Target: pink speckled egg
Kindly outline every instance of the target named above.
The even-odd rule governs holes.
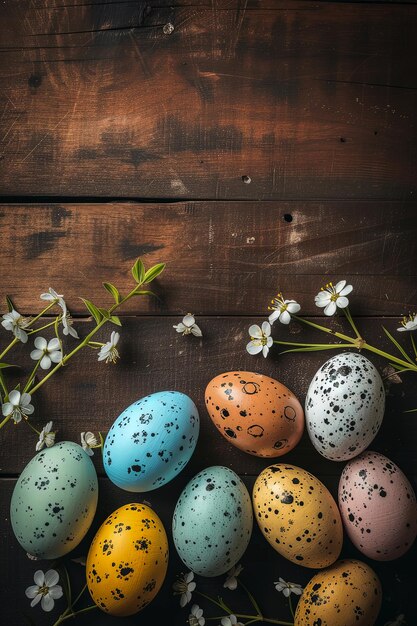
[[[393,560],[403,555],[412,546],[417,534],[417,507],[415,495],[411,484],[398,466],[386,457],[376,452],[366,451],[348,463],[343,470],[339,484],[339,507],[345,528],[353,544],[364,554],[370,558],[381,561]]]

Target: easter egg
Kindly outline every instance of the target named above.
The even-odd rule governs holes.
[[[205,393],[206,407],[215,426],[228,441],[244,452],[261,457],[280,457],[295,447],[301,438],[304,427],[304,415],[302,407],[293,393],[281,383],[267,376],[247,371],[233,371],[218,375],[208,383]]]
[[[312,442],[317,451],[328,459],[336,461],[352,459],[367,448],[376,435],[382,423],[385,405],[385,393],[381,377],[372,363],[361,354],[346,352],[337,355],[328,360],[317,372],[311,381],[307,394],[305,406],[305,414],[307,429]]]
[[[129,492],[145,492],[156,489],[173,479],[187,464],[195,448],[199,432],[199,414],[193,401],[185,394],[175,391],[164,391],[151,394],[135,402],[123,411],[110,428],[105,441],[103,452],[103,460],[104,468],[110,480],[119,487]]]
[[[252,533],[253,517],[250,496],[242,480],[230,469],[220,466],[212,466],[198,473],[187,485],[181,494],[174,511],[172,528],[174,544],[181,559],[188,568],[197,574],[208,577],[217,576],[223,574],[236,565],[247,548]]]
[[[28,463],[17,480],[12,496],[10,508],[11,522],[14,534],[25,551],[32,555],[42,559],[55,559],[67,554],[79,544],[87,532],[94,518],[98,496],[98,483],[95,468],[90,458],[77,443],[63,441],[41,451]]]
[[[356,548],[370,558],[382,561],[388,561],[402,556],[412,545],[417,535],[417,508],[416,499],[412,486],[399,467],[388,458],[378,453],[367,451],[346,464],[341,476],[339,486],[339,506],[346,531]]]
[[[305,587],[296,609],[294,626],[373,626],[376,622],[380,610],[382,599],[381,585],[378,578],[372,569],[364,563],[354,560],[342,560],[315,575]]]
[[[93,600],[100,609],[114,616],[128,616],[138,612],[150,603],[160,590],[165,578],[168,562],[168,540],[163,524],[155,512],[148,505],[133,503],[120,507],[107,518],[96,533],[88,553],[86,567],[88,589]]]
[[[261,531],[272,547],[280,554],[294,563],[311,568],[323,568],[335,562],[340,554],[343,538],[342,522],[336,503],[327,488],[315,477],[304,469],[288,464],[275,464],[264,469],[256,479],[253,490],[253,501],[255,516]]]

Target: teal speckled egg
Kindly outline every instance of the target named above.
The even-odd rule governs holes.
[[[18,541],[26,552],[43,559],[55,559],[68,553],[79,544],[87,532],[94,518],[98,496],[98,483],[95,468],[90,458],[77,443],[63,441],[40,452],[27,464],[16,483],[12,496],[10,510],[13,531]]]
[[[198,473],[186,486],[177,502],[173,517],[173,524],[172,528],[174,544],[181,559],[190,570],[202,576],[211,577],[223,574],[237,564],[247,548],[252,532],[253,516],[250,496],[242,480],[230,469],[222,466],[212,466]]]

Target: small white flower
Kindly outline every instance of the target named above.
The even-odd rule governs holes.
[[[299,596],[303,593],[303,589],[300,585],[295,583],[287,582],[280,577],[278,582],[274,582],[275,588],[277,591],[282,592],[287,599],[290,595],[292,593]]]
[[[173,587],[175,594],[180,594],[180,606],[183,607],[190,602],[192,597],[192,593],[196,588],[196,584],[193,579],[194,579],[194,573],[191,571],[186,574],[181,575],[174,584]]]
[[[346,285],[346,279],[338,282],[334,287],[332,283],[328,283],[325,288],[322,288],[320,292],[315,297],[315,302],[317,306],[324,309],[325,315],[332,316],[336,311],[337,307],[341,308],[345,308],[349,305],[349,301],[346,296],[353,291],[353,285]]]
[[[274,312],[270,314],[269,319],[270,324],[272,324],[278,319],[281,323],[285,324],[289,324],[291,320],[291,314],[299,313],[301,306],[294,300],[287,300],[283,298],[282,293],[278,293],[276,297],[271,301],[271,306],[267,307]]]
[[[205,619],[203,616],[203,609],[202,609],[196,604],[194,604],[191,608],[191,612],[188,619],[189,626],[204,626],[205,624]]]
[[[221,621],[221,626],[243,626],[243,624],[242,623],[237,621],[237,617],[232,614],[227,617],[222,618]]]
[[[2,404],[2,413],[4,417],[11,416],[16,424],[20,422],[22,418],[32,414],[34,411],[34,407],[30,403],[31,399],[31,395],[27,393],[21,394],[18,390],[14,390],[9,393],[9,397],[8,401]]]
[[[103,345],[100,349],[98,356],[98,361],[106,361],[106,363],[112,362],[115,363],[119,357],[118,351],[116,347],[120,338],[120,334],[116,331],[112,331],[110,341]]]
[[[409,314],[409,316],[408,317],[404,316],[403,320],[401,322],[402,326],[396,330],[400,332],[409,331],[413,331],[417,329],[417,316],[414,312],[413,314]]]
[[[31,351],[30,356],[33,360],[40,360],[40,367],[45,370],[49,369],[52,363],[59,363],[62,359],[62,355],[60,343],[58,338],[52,338],[49,342],[44,338],[39,336],[34,340],[35,350]]]
[[[33,561],[41,560],[36,556],[32,555],[31,554],[27,552],[26,554],[27,558]]]
[[[254,355],[261,352],[265,358],[268,354],[270,348],[273,344],[273,340],[271,336],[271,327],[270,322],[264,321],[261,328],[257,325],[251,325],[249,329],[249,334],[252,340],[247,344],[246,349],[249,354]]]
[[[77,332],[73,327],[73,322],[71,317],[69,313],[67,312],[66,314],[62,316],[63,334],[67,336],[67,335],[71,335],[73,337],[78,339],[79,337]]]
[[[195,336],[202,337],[202,333],[200,328],[195,322],[195,318],[192,313],[187,313],[179,324],[173,326],[178,333],[182,333],[184,335],[192,334]]]
[[[89,456],[91,456],[94,454],[92,448],[98,445],[98,442],[95,436],[92,432],[82,432],[81,435],[81,443],[82,447]]]
[[[14,309],[8,313],[3,315],[3,320],[1,323],[3,327],[7,330],[12,331],[15,337],[21,341],[22,343],[26,343],[28,339],[28,336],[24,329],[27,328],[32,319],[24,317]]]
[[[40,299],[41,299],[48,302],[55,302],[61,307],[64,317],[67,313],[67,307],[64,299],[62,294],[58,294],[55,290],[50,287],[47,293],[42,293],[40,297]]]
[[[224,588],[228,588],[230,590],[234,590],[237,588],[237,584],[238,584],[237,578],[240,574],[242,572],[243,568],[241,564],[238,564],[231,568],[227,573],[227,577],[225,582],[223,586]]]
[[[48,448],[53,446],[55,442],[55,432],[51,432],[53,422],[49,421],[41,431],[39,437],[39,439],[36,445],[36,451],[39,451],[46,445]]]
[[[62,597],[63,593],[62,587],[57,584],[59,580],[59,573],[55,570],[51,569],[45,573],[41,570],[37,570],[34,575],[34,579],[35,585],[30,586],[26,589],[25,593],[28,598],[32,599],[30,606],[33,607],[41,601],[41,606],[43,610],[48,612],[52,610],[54,606],[54,601]]]

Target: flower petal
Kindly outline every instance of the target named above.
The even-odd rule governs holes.
[[[34,410],[34,406],[30,404],[25,406],[24,406],[20,409],[23,414],[25,415],[29,415],[33,414]]]
[[[49,594],[49,593],[42,597],[41,604],[42,609],[46,612],[50,612],[53,609],[54,605],[54,601],[52,597]]]
[[[328,316],[333,316],[336,311],[336,304],[334,301],[330,301],[328,305],[326,306],[324,310],[324,314]]]
[[[291,320],[291,316],[289,312],[286,310],[282,312],[279,318],[279,321],[283,324],[289,324]]]
[[[264,345],[262,349],[262,353],[264,357],[265,358],[266,358],[269,352],[269,347],[266,345]]]
[[[45,574],[45,584],[47,587],[51,587],[57,584],[59,580],[59,575],[57,571],[53,569],[49,569]]]
[[[29,404],[31,400],[31,396],[29,393],[25,392],[21,395],[20,403],[22,407]]]
[[[44,583],[45,579],[44,572],[41,570],[37,570],[34,574],[34,581],[40,588]]]
[[[39,336],[35,338],[34,344],[36,348],[43,351],[44,350],[47,348],[47,343],[46,339],[40,336]]]
[[[261,352],[262,350],[262,345],[261,343],[255,344],[256,343],[252,341],[248,343],[246,347],[247,352],[252,355],[255,355]]]
[[[349,305],[349,301],[347,297],[342,296],[337,299],[337,306],[340,308],[345,308]]]
[[[253,324],[255,325],[251,325],[248,330],[250,336],[254,338],[258,338],[258,339],[262,338],[262,331],[259,325]]]
[[[49,342],[47,347],[50,352],[57,350],[60,350],[60,343],[58,338],[57,337],[53,337]]]
[[[26,598],[27,597],[33,599],[38,593],[39,589],[38,585],[31,585],[33,586],[29,586],[25,591]]]
[[[30,605],[32,608],[37,605],[40,601],[42,597],[42,595],[41,594],[37,594],[33,600],[31,601]]]
[[[51,366],[51,360],[49,356],[50,355],[45,354],[41,360],[40,363],[40,367],[45,370],[49,369]]]
[[[61,586],[59,585],[55,585],[49,588],[49,595],[54,599],[58,599],[62,597],[63,595],[63,590]]]
[[[346,287],[339,292],[339,295],[343,296],[347,295],[353,291],[353,286],[351,285],[347,285]]]
[[[57,350],[50,353],[49,356],[52,362],[57,363],[59,363],[62,359],[62,352],[59,350]]]
[[[271,326],[269,322],[268,321],[264,321],[262,324],[262,333],[267,337],[269,337],[271,333]]]
[[[21,394],[20,393],[18,390],[12,390],[9,394],[9,402],[15,406],[18,406],[20,403]]]
[[[30,354],[31,359],[35,360],[39,360],[43,355],[44,354],[43,350],[37,349],[31,351]]]
[[[279,310],[275,310],[269,315],[268,320],[270,324],[272,324],[277,320],[280,314]]]
[[[11,414],[13,411],[14,406],[13,406],[11,402],[7,402],[2,405],[2,413],[5,417]]]
[[[191,333],[195,336],[202,337],[202,332],[200,328],[199,328],[197,324],[194,324],[191,329]]]
[[[340,282],[339,280],[335,286],[335,291],[336,293],[340,293],[344,288],[346,284],[346,280],[341,280]]]
[[[185,577],[185,582],[187,583],[191,582],[194,578],[194,572],[190,571],[189,571]]]
[[[181,321],[179,324],[175,325],[173,325],[173,329],[174,327],[178,333],[180,333],[187,329],[186,328],[184,324]]]
[[[297,302],[293,301],[287,305],[287,309],[289,312],[294,314],[300,311],[301,307]]]
[[[183,319],[182,321],[185,326],[190,328],[195,323],[195,319],[193,315],[189,314],[187,314]]]

